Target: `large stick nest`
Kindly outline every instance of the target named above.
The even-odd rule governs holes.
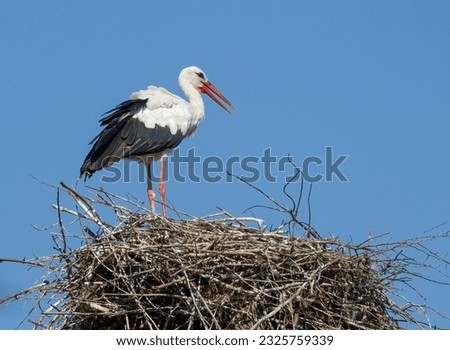
[[[394,282],[409,272],[407,259],[397,253],[406,245],[411,246],[413,242],[390,243],[382,245],[371,245],[367,242],[358,246],[345,244],[335,239],[310,238],[294,236],[280,230],[268,230],[261,227],[261,220],[249,218],[233,218],[224,211],[221,217],[190,219],[169,219],[120,206],[107,192],[98,191],[96,199],[84,197],[69,188],[69,193],[77,202],[77,211],[57,206],[60,219],[60,232],[53,235],[59,254],[27,262],[49,269],[45,280],[32,290],[38,294],[38,305],[46,301],[50,304],[33,323],[39,328],[54,329],[393,329],[401,329],[401,322],[411,322],[421,327],[425,324],[415,319],[412,313],[415,304],[398,305],[388,297],[388,293],[395,293]],[[83,244],[74,250],[69,248],[70,235],[61,218],[63,213],[75,216],[76,222],[85,221]],[[110,224],[100,217],[94,207],[100,203],[114,209],[119,223]],[[97,235],[89,228],[89,224],[98,228]],[[387,256],[392,252],[396,258]]]
[[[68,328],[95,329],[304,329],[396,328],[395,322],[386,314],[385,305],[387,301],[380,279],[371,266],[370,260],[366,255],[350,256],[329,248],[326,241],[295,238],[276,233],[266,233],[241,225],[230,225],[220,221],[175,221],[144,215],[110,235],[106,235],[72,252],[67,268],[72,271],[64,288],[69,300],[63,307],[73,315],[67,324]]]

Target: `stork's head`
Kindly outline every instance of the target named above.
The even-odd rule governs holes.
[[[187,83],[191,85],[198,91],[206,94],[224,109],[229,112],[231,111],[222,103],[222,101],[232,108],[235,109],[232,103],[211,83],[209,81],[205,73],[199,68],[195,66],[189,66],[191,67],[184,68],[181,72],[179,78],[180,85]],[[222,100],[220,102],[219,98]]]

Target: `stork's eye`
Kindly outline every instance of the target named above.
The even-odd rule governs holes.
[[[198,76],[199,77],[202,79],[205,79],[205,76],[203,72],[198,72],[196,73]]]

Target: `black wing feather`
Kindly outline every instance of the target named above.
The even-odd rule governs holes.
[[[86,157],[80,169],[80,177],[85,173],[88,178],[96,171],[108,166],[121,159],[133,157],[136,158],[147,155],[162,152],[174,148],[179,145],[183,138],[182,132],[178,131],[173,135],[168,127],[164,127],[157,125],[153,128],[147,128],[144,123],[132,117],[146,108],[147,99],[144,100],[138,99],[136,100],[127,100],[108,112],[106,116],[100,120],[101,125],[106,127],[91,141],[94,145]]]

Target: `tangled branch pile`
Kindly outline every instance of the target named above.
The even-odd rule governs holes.
[[[173,221],[158,217],[143,216],[112,234],[104,236],[72,252],[66,267],[70,272],[63,291],[68,297],[63,309],[65,324],[64,328],[79,329],[245,329],[253,328],[272,329],[301,329],[396,328],[395,324],[385,312],[386,301],[381,282],[370,266],[370,259],[363,255],[354,257],[327,248],[326,241],[292,238],[276,233],[265,233],[240,225],[229,225],[220,221]],[[60,319],[59,314],[52,324]]]
[[[57,206],[59,214],[68,213],[85,222],[84,245],[75,249],[69,249],[70,234],[60,220],[60,232],[53,238],[60,252],[52,257],[29,262],[49,269],[45,281],[32,290],[42,305],[46,299],[49,304],[33,322],[37,328],[54,329],[391,329],[400,329],[400,322],[413,322],[421,328],[424,324],[414,318],[411,312],[415,304],[399,305],[388,298],[388,293],[395,293],[394,282],[407,272],[407,259],[396,253],[402,244],[368,245],[352,246],[333,239],[323,239],[295,237],[279,230],[269,231],[250,223],[262,224],[260,220],[249,218],[232,218],[224,211],[221,217],[184,220],[164,218],[124,207],[115,201],[112,194],[99,190],[94,199],[84,197],[69,189],[69,193],[78,203],[78,211]],[[100,204],[113,209],[120,223],[110,224],[103,220],[94,208]],[[101,232],[97,236],[88,226],[97,225]],[[389,253],[395,253],[395,258],[389,257]]]

